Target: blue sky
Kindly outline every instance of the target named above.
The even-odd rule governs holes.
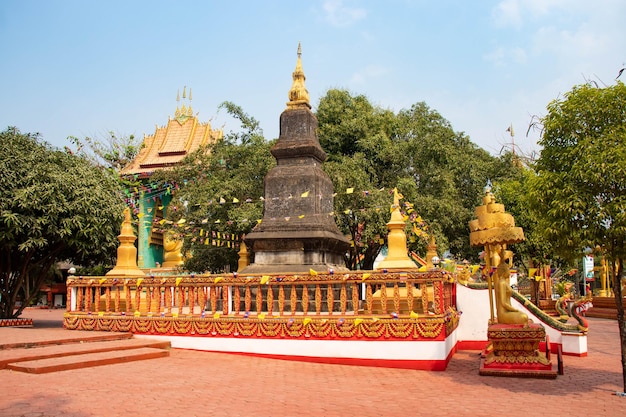
[[[525,135],[533,115],[543,116],[548,103],[587,79],[610,86],[626,61],[626,3],[622,0],[505,0],[501,1],[319,0],[141,1],[3,0],[0,4],[0,86],[0,129],[15,125],[23,132],[39,132],[45,140],[59,147],[69,144],[67,136],[105,136],[109,130],[121,135],[154,133],[155,125],[163,126],[175,112],[177,91],[186,86],[193,89],[192,107],[202,121],[211,120],[214,127],[223,127],[226,132],[240,128],[218,105],[230,100],[259,121],[267,139],[278,137],[279,115],[284,109],[296,60],[297,44],[301,42],[306,84],[314,108],[329,88],[344,88],[367,96],[373,104],[396,111],[423,101],[450,121],[455,131],[465,132],[473,142],[495,155],[512,140],[505,129],[513,123],[516,144],[525,155],[537,150],[538,131]]]

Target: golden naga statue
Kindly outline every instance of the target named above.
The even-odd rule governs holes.
[[[484,246],[485,251],[486,271],[496,271],[488,280],[491,316],[491,322],[495,322],[492,291],[495,290],[495,308],[497,315],[497,322],[504,324],[524,324],[528,322],[528,317],[514,308],[510,301],[512,290],[510,286],[510,270],[509,259],[512,259],[512,252],[505,249],[507,244],[519,243],[525,239],[522,228],[516,227],[513,216],[505,211],[503,204],[496,203],[495,197],[491,192],[491,183],[484,188],[483,204],[475,209],[476,219],[469,221],[470,233],[470,245],[475,246]]]

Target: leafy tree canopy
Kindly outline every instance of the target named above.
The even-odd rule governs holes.
[[[0,318],[18,317],[22,309],[34,299],[56,262],[63,260],[85,265],[111,261],[115,254],[124,205],[120,196],[117,178],[109,171],[94,167],[88,160],[53,148],[39,139],[37,135],[20,133],[16,128],[9,128],[0,134],[0,239]],[[23,298],[22,308],[14,311],[18,294]]]
[[[600,247],[607,261],[617,308],[618,327],[620,332],[623,381],[626,392],[626,331],[622,293],[622,280],[623,264],[626,252],[626,88],[622,81],[613,86],[598,88],[588,85],[576,86],[562,98],[548,104],[548,114],[543,120],[543,134],[539,144],[544,147],[535,166],[537,175],[531,181],[532,210],[538,219],[538,228],[546,240],[551,242],[557,253],[566,259],[580,258],[586,249]]]
[[[75,151],[78,155],[90,160],[96,165],[112,168],[118,171],[134,160],[141,147],[141,142],[133,135],[119,135],[110,130],[105,138],[91,137],[86,137],[82,139],[72,136],[68,138],[74,145],[76,149]]]
[[[560,255],[568,259],[582,256],[585,249],[600,245],[616,258],[623,258],[626,250],[626,210],[626,86],[621,82],[614,86],[600,89],[587,85],[576,86],[562,99],[551,102],[548,107],[548,114],[543,121],[544,131],[540,144],[544,147],[535,166],[537,174],[531,184],[533,203],[532,207],[540,222],[545,238],[553,243]]]
[[[448,121],[424,103],[418,103],[397,113],[371,105],[364,95],[354,96],[346,90],[331,89],[320,100],[317,111],[320,144],[330,155],[325,167],[335,184],[335,190],[340,191],[348,185],[360,191],[398,188],[404,197],[404,210],[412,224],[407,229],[412,249],[424,254],[426,241],[422,239],[423,223],[428,224],[429,232],[436,234],[438,247],[441,252],[447,249],[458,258],[477,258],[477,251],[469,246],[467,225],[480,201],[482,190],[488,179],[498,179],[509,175],[505,161],[493,157],[472,143],[466,135],[454,131]],[[354,195],[347,198],[338,195],[335,200],[336,210],[344,232],[354,237],[369,238],[368,242],[361,240],[365,267],[370,267],[384,242],[379,240],[379,236],[385,237],[391,199],[390,195],[379,201],[373,198],[356,201]],[[351,218],[349,222],[342,213],[359,213],[358,220]],[[376,215],[362,221],[373,210]]]

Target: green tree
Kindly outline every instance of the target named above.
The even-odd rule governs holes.
[[[353,96],[349,91],[332,89],[320,100],[317,111],[320,144],[330,156],[324,166],[333,180],[338,195],[335,200],[335,211],[343,231],[353,237],[366,237],[371,240],[357,242],[353,249],[361,252],[358,256],[365,258],[364,267],[372,264],[382,244],[379,237],[386,238],[386,225],[389,215],[388,210],[392,200],[388,193],[386,202],[355,195],[341,196],[341,190],[353,186],[356,191],[398,188],[404,199],[403,210],[413,220],[420,216],[437,239],[438,248],[442,253],[448,249],[458,258],[477,258],[477,253],[469,245],[467,225],[480,201],[482,190],[488,179],[497,179],[509,175],[503,161],[490,155],[472,143],[466,135],[454,131],[448,121],[424,103],[418,103],[397,113],[371,105],[364,95]],[[408,227],[410,248],[424,254],[426,241],[411,235],[412,227]],[[412,203],[414,212],[408,213],[411,208],[407,203]],[[373,209],[376,214],[365,219]],[[345,211],[352,213],[346,218]]]
[[[611,280],[617,305],[624,385],[626,392],[626,334],[621,281],[626,245],[626,86],[619,81],[616,85],[604,88],[596,88],[590,85],[576,86],[561,99],[555,100],[548,105],[548,114],[543,120],[543,134],[539,143],[544,147],[535,165],[537,174],[531,182],[532,209],[539,221],[538,225],[547,240],[551,241],[557,253],[565,259],[581,258],[586,248],[602,247],[610,266]]]
[[[137,139],[134,135],[118,135],[111,130],[105,138],[89,137],[82,139],[72,136],[68,137],[69,141],[74,144],[76,154],[90,160],[96,165],[112,168],[119,171],[134,160],[141,147],[141,141]]]
[[[109,262],[113,259],[118,244],[117,237],[124,207],[119,191],[117,179],[110,171],[95,167],[86,159],[54,149],[33,134],[22,134],[15,128],[9,128],[0,134],[0,231],[0,318],[18,317],[24,308],[35,299],[42,284],[50,277],[56,262],[65,260],[84,265]],[[15,309],[18,297],[22,298],[21,307]]]

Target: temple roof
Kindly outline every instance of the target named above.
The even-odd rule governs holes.
[[[210,122],[201,123],[193,111],[191,105],[177,106],[174,117],[169,119],[167,125],[161,127],[157,126],[154,134],[144,136],[141,148],[134,160],[121,170],[121,175],[148,173],[160,169],[167,169],[177,164],[187,155],[200,147],[214,142],[223,138],[223,130],[212,130]],[[183,92],[183,98],[186,98],[186,86]],[[191,100],[191,89],[188,98]],[[176,101],[180,101],[179,95]]]

